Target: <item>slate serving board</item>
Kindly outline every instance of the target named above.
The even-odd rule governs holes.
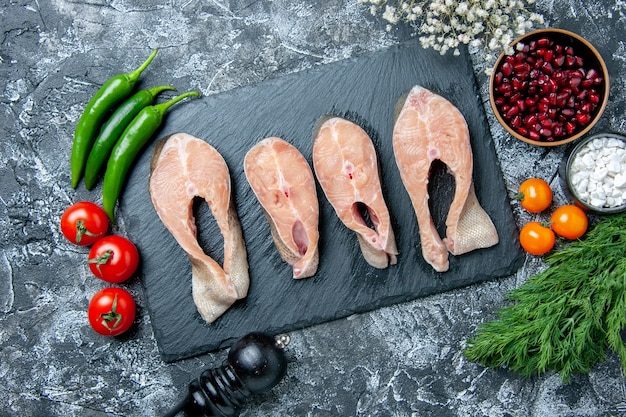
[[[459,57],[443,56],[414,42],[270,80],[254,85],[186,102],[170,112],[159,136],[183,131],[206,140],[223,155],[230,169],[235,199],[247,247],[251,282],[248,297],[238,302],[213,324],[206,324],[197,312],[191,296],[191,267],[185,254],[162,224],[153,208],[147,188],[152,146],[143,154],[127,183],[120,208],[126,221],[129,235],[137,244],[143,259],[141,276],[156,340],[163,360],[173,361],[231,345],[235,340],[251,331],[262,331],[277,334],[513,273],[521,264],[523,257],[502,176],[466,49]],[[316,276],[303,280],[292,280],[290,267],[281,260],[271,239],[269,226],[243,172],[243,156],[258,141],[268,136],[279,136],[295,145],[310,163],[314,127],[319,118],[328,114],[343,116],[360,124],[371,136],[380,158],[383,190],[391,214],[399,252],[397,264],[381,271],[370,267],[362,257],[355,235],[342,225],[318,185],[320,208],[320,265]],[[422,258],[416,219],[408,196],[401,182],[393,154],[391,138],[395,105],[400,97],[417,83],[446,97],[462,111],[469,125],[474,156],[474,177],[477,196],[498,230],[500,242],[497,246],[450,258],[450,270],[444,273],[436,273]],[[455,184],[443,164],[435,164],[431,176],[431,206],[437,227],[442,231]],[[205,203],[197,201],[194,205],[200,242],[205,251],[221,263],[223,254],[223,241]]]

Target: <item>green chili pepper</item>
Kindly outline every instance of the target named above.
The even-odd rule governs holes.
[[[139,112],[147,106],[153,104],[155,97],[161,92],[167,90],[176,90],[171,86],[165,85],[145,90],[140,90],[120,105],[104,124],[91,149],[85,166],[84,177],[84,182],[87,189],[91,190],[96,183],[98,176],[102,170],[115,144],[125,129]]]
[[[76,126],[71,157],[72,188],[76,188],[83,172],[87,158],[94,141],[103,122],[111,110],[130,95],[140,75],[155,57],[158,49],[155,49],[146,61],[139,67],[131,72],[117,75],[109,79],[96,93],[91,99],[87,105]]]
[[[199,92],[191,91],[180,95],[165,103],[144,107],[126,128],[114,147],[108,161],[104,177],[102,190],[103,198],[103,209],[114,224],[114,209],[127,175],[136,158],[145,145],[149,141],[161,124],[166,111],[173,105],[187,97],[194,96],[200,96]]]

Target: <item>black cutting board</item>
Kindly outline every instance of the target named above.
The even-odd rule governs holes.
[[[189,101],[172,109],[158,136],[182,131],[206,140],[222,154],[230,169],[235,199],[247,247],[251,281],[248,297],[238,302],[213,324],[206,324],[197,312],[191,296],[191,269],[188,258],[159,220],[151,202],[147,187],[152,146],[143,154],[127,183],[120,208],[130,238],[136,242],[143,259],[141,276],[155,336],[163,359],[173,361],[231,345],[235,340],[253,330],[277,334],[511,274],[520,266],[523,258],[505,187],[467,51],[456,57],[422,49],[416,41],[374,53],[330,64],[219,94]],[[355,235],[342,225],[318,185],[320,208],[320,265],[315,277],[293,281],[291,268],[281,260],[271,239],[269,226],[243,172],[244,154],[258,141],[269,136],[279,136],[296,146],[310,163],[314,127],[319,118],[328,114],[343,116],[360,124],[371,136],[380,158],[383,188],[392,219],[399,251],[398,264],[380,271],[371,267],[362,258]],[[477,196],[498,230],[500,242],[497,246],[450,258],[450,270],[437,274],[422,258],[416,219],[408,196],[401,182],[393,154],[391,138],[395,105],[400,97],[417,83],[444,96],[459,108],[468,121],[474,155],[474,176]],[[431,175],[431,204],[436,224],[442,232],[454,185],[443,164],[436,164]],[[195,202],[200,243],[207,253],[222,263],[223,241],[206,205]]]

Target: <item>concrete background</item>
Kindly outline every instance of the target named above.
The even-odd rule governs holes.
[[[125,285],[138,300],[138,320],[132,332],[121,338],[102,338],[93,332],[86,321],[86,304],[102,283],[92,277],[84,261],[86,250],[66,243],[57,225],[63,210],[77,200],[97,200],[98,193],[70,188],[69,157],[74,127],[88,99],[109,76],[134,68],[153,47],[161,48],[157,60],[144,72],[153,85],[174,83],[180,91],[195,89],[209,95],[386,47],[416,37],[411,28],[401,26],[387,33],[383,19],[369,15],[368,7],[353,0],[254,1],[146,0],[105,1],[9,0],[0,4],[0,129],[3,139],[0,143],[0,376],[0,416],[156,416],[164,414],[185,392],[187,383],[205,368],[219,366],[226,356],[225,350],[167,365],[160,359],[138,278]],[[244,416],[615,416],[626,415],[626,387],[617,356],[610,354],[587,375],[577,375],[566,386],[555,373],[526,379],[505,370],[489,370],[466,360],[460,351],[479,323],[493,318],[495,310],[504,304],[504,294],[544,267],[540,259],[530,257],[514,276],[292,332],[287,352],[290,361],[287,377],[274,390],[251,401],[243,412]],[[626,132],[626,99],[623,91],[626,72],[626,6],[621,0],[540,0],[536,6],[548,26],[568,28],[586,37],[600,50],[611,72],[611,98],[601,122],[593,129]],[[470,48],[477,78],[506,183],[512,193],[526,176],[539,176],[552,182],[557,205],[566,201],[555,172],[564,148],[546,149],[524,144],[505,134],[494,118],[488,103],[485,50]],[[530,215],[511,203],[518,225],[542,216]]]

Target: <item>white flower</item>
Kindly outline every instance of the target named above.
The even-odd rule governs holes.
[[[468,6],[466,2],[463,2],[459,3],[455,10],[455,12],[456,14],[461,16],[466,14],[468,11]]]
[[[509,45],[516,34],[520,35],[533,28],[534,24],[544,25],[544,19],[542,15],[531,10],[529,6],[535,4],[535,0],[376,0],[357,0],[358,4],[370,4],[370,12],[374,15],[381,13],[383,19],[387,22],[386,30],[390,31],[392,26],[402,22],[409,24],[420,31],[419,41],[424,48],[431,48],[444,54],[451,49],[454,56],[461,54],[458,48],[458,44],[468,44],[474,47],[484,47],[489,60],[494,56],[489,51],[496,52],[502,50],[512,54],[512,49]]]
[[[386,5],[385,10],[382,16],[385,20],[392,24],[393,24],[397,23],[399,19],[397,15],[396,14],[396,8],[392,6]]]

